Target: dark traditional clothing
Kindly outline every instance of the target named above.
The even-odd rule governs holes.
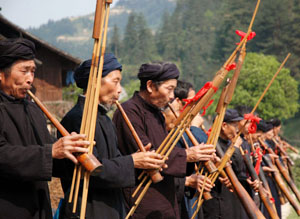
[[[18,100],[5,94],[0,91],[0,188],[0,219],[51,219],[52,215],[47,181],[51,180],[52,172],[52,145],[53,139],[48,132],[45,119],[39,108],[34,104],[26,100]]]
[[[197,199],[199,197],[194,197],[195,191],[195,189],[193,189],[186,187],[183,189],[180,187],[184,186],[185,182],[186,181],[180,180],[182,178],[176,178],[175,184],[176,184],[178,188],[177,193],[178,203],[180,204],[181,208],[181,219],[190,218],[191,218],[194,213],[196,209],[196,207],[192,208],[192,207],[194,203]],[[193,135],[197,140],[198,143],[206,143],[208,137],[205,132],[198,127],[192,126],[191,125],[190,129]],[[189,147],[195,146],[193,144],[185,133],[183,134],[184,138],[186,141]],[[195,218],[195,219],[199,219],[204,218],[203,213],[202,207],[201,207],[198,213]],[[184,142],[181,138],[177,145],[182,148],[185,148]],[[194,163],[191,164],[194,165]],[[191,174],[186,174],[189,175]]]
[[[174,176],[179,177],[184,177],[186,172],[186,155],[185,150],[175,147],[166,163],[168,164],[168,168],[163,171],[162,174],[164,178],[161,182],[151,185],[151,186],[133,215],[133,218],[139,218],[137,219],[148,218],[158,219],[163,218],[180,218],[175,191],[174,180]],[[152,148],[157,149],[168,134],[165,125],[165,120],[160,110],[156,107],[148,103],[136,92],[132,98],[124,103],[122,105],[143,144],[146,145],[151,142]],[[137,145],[120,112],[117,110],[114,115],[113,120],[117,128],[117,133],[119,141],[119,147],[122,154],[131,154],[137,151],[138,149]],[[136,188],[129,188],[124,190],[127,210],[131,208],[135,200],[130,196]],[[137,171],[137,176],[140,174]]]
[[[230,219],[235,219],[248,218],[242,205],[237,196],[233,193],[228,190],[228,188],[217,180],[211,192],[213,199],[206,201],[204,201],[203,206],[204,218],[211,219],[219,218]],[[244,176],[245,165],[240,151],[237,147],[231,158],[232,163],[232,167],[239,181],[245,180],[243,174]],[[219,137],[218,143],[221,147],[224,152],[227,150],[231,143],[232,142],[224,140]]]
[[[121,156],[117,146],[117,138],[115,134],[115,129],[110,118],[106,115],[107,111],[99,104],[96,126],[95,137],[96,144],[94,147],[93,152],[96,157],[103,165],[103,170],[95,176],[90,176],[89,190],[87,203],[86,218],[89,219],[98,218],[113,219],[126,217],[125,213],[121,187],[133,186],[135,182],[134,167],[132,156]],[[77,218],[78,213],[75,215],[71,213],[72,209],[72,205],[68,204],[66,205],[70,188],[74,165],[68,160],[64,160],[64,173],[61,173],[62,184],[65,194],[65,199],[60,214],[60,218]],[[80,129],[85,98],[84,96],[79,96],[77,104],[69,111],[62,121],[62,125],[70,132],[74,131],[79,133]],[[80,209],[81,202],[79,201],[77,209]]]

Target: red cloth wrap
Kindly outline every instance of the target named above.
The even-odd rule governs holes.
[[[189,99],[184,99],[182,100],[186,102],[185,106],[181,109],[181,112],[191,103],[198,100],[204,96],[204,93],[205,95],[210,88],[212,88],[215,92],[219,89],[218,88],[213,86],[212,82],[207,82],[197,93],[193,98]]]
[[[251,134],[255,133],[257,128],[257,123],[260,123],[258,122],[262,119],[258,117],[253,115],[254,114],[244,114],[244,119],[246,120],[250,120],[251,123],[248,129],[248,132]]]
[[[236,30],[235,33],[241,37],[241,38],[240,42],[243,40],[247,33],[244,32],[239,30]],[[248,41],[249,41],[255,37],[256,35],[256,33],[254,32],[252,32],[248,35],[247,40]],[[238,45],[239,43],[235,43]]]
[[[236,68],[236,63],[232,63],[232,64],[227,65],[225,69],[228,71],[230,71]]]

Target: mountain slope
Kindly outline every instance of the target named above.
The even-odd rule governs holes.
[[[59,48],[73,55],[83,59],[90,58],[92,51],[92,47],[93,41],[91,37],[93,28],[94,14],[90,14],[85,16],[65,18],[58,21],[50,21],[46,24],[42,25],[38,28],[29,28],[28,31],[42,39]],[[112,30],[114,25],[117,25],[123,35],[124,30],[126,26],[129,14],[134,12],[143,14],[149,26],[155,31],[159,26],[164,12],[172,13],[176,5],[175,0],[119,0],[115,6],[111,9],[109,21],[108,38],[110,35],[110,30]]]

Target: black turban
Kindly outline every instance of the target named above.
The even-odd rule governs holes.
[[[159,62],[157,63],[153,63],[145,64],[141,65],[140,69],[139,70],[138,77],[140,80],[141,81],[146,81],[150,80],[157,81],[164,81],[170,79],[178,79],[180,73],[176,65],[172,63],[168,62]]]
[[[91,66],[91,59],[90,59],[81,63],[77,69],[75,71],[74,78],[76,82],[77,86],[83,89],[86,89],[88,84],[89,75]],[[114,70],[118,70],[122,71],[122,66],[118,61],[116,57],[111,53],[105,53],[104,56],[104,62],[103,66],[102,77],[104,77]]]
[[[0,43],[0,69],[4,68],[10,65],[14,62],[18,60],[33,60],[35,57],[35,47],[34,43],[26,39],[22,38],[17,38],[19,39],[9,39],[1,40]]]
[[[257,125],[257,130],[259,130],[265,133],[266,132],[267,132],[273,128],[273,125],[269,123],[265,122],[267,121],[261,120],[260,121]]]
[[[275,127],[279,127],[281,124],[281,120],[277,119],[278,118],[274,118],[268,121],[267,122],[271,124]]]

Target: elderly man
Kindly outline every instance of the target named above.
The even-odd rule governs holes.
[[[164,163],[161,156],[153,152],[139,152],[126,156],[121,156],[117,146],[117,137],[115,133],[115,128],[110,119],[106,114],[118,98],[121,92],[121,87],[120,83],[122,77],[121,73],[122,67],[113,54],[109,53],[104,55],[104,62],[100,92],[98,111],[95,134],[95,138],[96,144],[93,151],[95,156],[100,160],[103,165],[103,171],[96,175],[91,176],[88,198],[86,218],[90,219],[95,218],[105,218],[109,219],[120,218],[124,218],[125,214],[123,202],[123,198],[121,188],[124,187],[134,186],[135,182],[135,173],[134,168],[147,169],[155,169],[160,168]],[[85,99],[85,95],[80,95],[77,103],[66,115],[63,119],[62,123],[68,131],[79,131],[80,129]],[[87,89],[88,80],[91,64],[91,60],[87,60],[80,65],[76,70],[74,76],[77,86],[83,89],[84,93]],[[65,162],[66,166],[65,171],[61,178],[64,191],[67,197],[70,189],[73,165],[69,162]],[[60,218],[77,218],[80,213],[72,214],[72,205],[64,203],[61,212]]]
[[[133,97],[123,104],[124,109],[141,139],[142,143],[146,145],[150,143],[154,149],[158,148],[168,134],[165,124],[165,120],[161,110],[166,107],[168,102],[174,98],[174,90],[177,84],[177,79],[179,76],[179,71],[175,64],[168,62],[156,62],[142,65],[139,70],[138,77],[140,80],[140,91],[135,92]],[[184,177],[186,174],[187,162],[195,162],[201,160],[207,160],[213,158],[214,149],[210,146],[199,145],[186,149],[175,147],[167,160],[168,168],[161,173],[165,177],[160,183],[152,184],[145,196],[136,210],[132,218],[180,218],[176,196],[176,192],[174,182],[174,177]],[[120,112],[116,110],[113,120],[117,128],[118,133],[119,145],[120,151],[124,154],[133,154],[138,148]],[[134,200],[131,196],[135,188],[128,188],[124,190],[127,210],[132,207]]]
[[[0,187],[0,219],[18,219],[22,218],[31,219],[52,218],[52,214],[49,196],[47,181],[51,180],[53,169],[53,158],[68,158],[77,163],[76,158],[71,154],[74,152],[88,152],[83,146],[88,145],[89,141],[79,141],[86,136],[72,133],[72,135],[62,138],[55,142],[48,132],[44,116],[35,104],[25,99],[27,91],[31,88],[34,77],[34,73],[36,68],[34,60],[35,54],[35,46],[31,41],[24,39],[9,39],[0,41]]]

